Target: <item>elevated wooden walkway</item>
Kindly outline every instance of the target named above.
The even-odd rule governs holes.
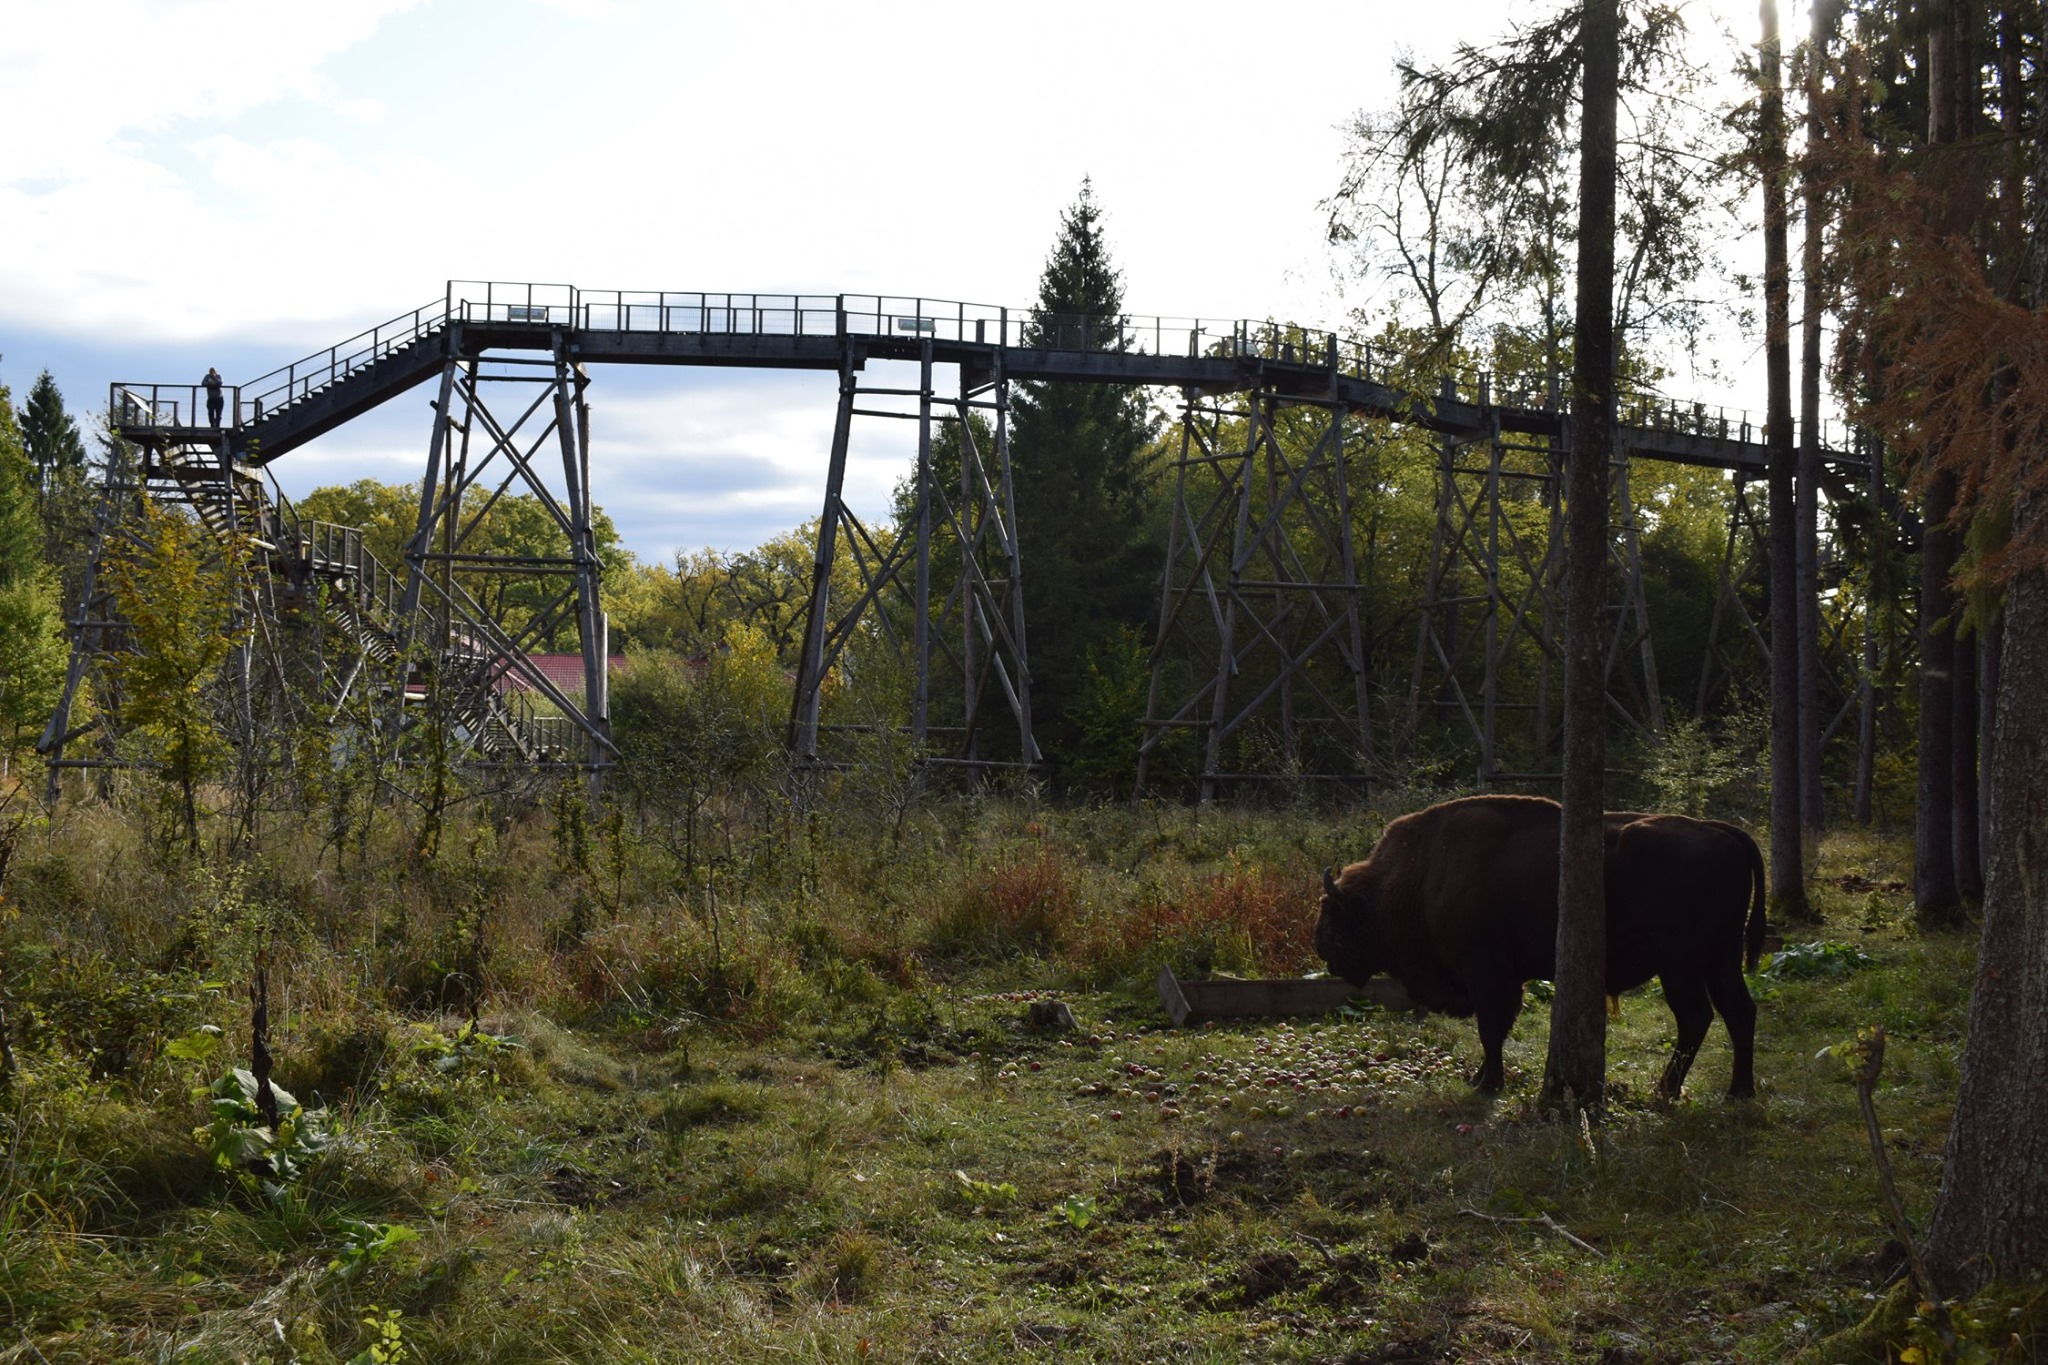
[[[861,369],[870,358],[917,361],[929,341],[933,363],[961,366],[967,376],[1001,372],[1009,378],[1163,387],[1210,395],[1258,390],[1326,402],[1455,436],[1499,432],[1540,438],[1560,433],[1561,407],[1540,381],[1481,374],[1435,376],[1433,392],[1416,393],[1402,360],[1342,335],[1275,323],[1157,318],[1041,318],[1028,311],[909,297],[617,292],[548,285],[451,282],[444,298],[224,392],[227,447],[238,463],[264,465],[433,377],[451,357],[479,359],[491,352],[552,352],[562,340],[579,362],[824,370]],[[1632,456],[1763,474],[1768,459],[1762,426],[1747,413],[1637,390],[1618,399],[1621,445]],[[110,426],[126,438],[151,446],[213,445],[222,431],[200,421],[207,399],[199,385],[117,382],[110,389]],[[1853,435],[1825,444],[1825,462],[1838,472],[1865,467],[1867,455]]]

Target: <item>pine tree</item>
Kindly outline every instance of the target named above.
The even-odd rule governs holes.
[[[44,370],[31,387],[26,406],[19,413],[22,442],[34,470],[35,486],[38,496],[47,497],[56,482],[67,474],[83,477],[86,461],[86,450],[75,421],[65,409],[62,396],[49,371]]]
[[[1109,385],[1046,383],[1021,384],[1014,404],[1010,439],[1035,716],[1042,749],[1056,762],[1070,754],[1078,732],[1069,712],[1085,681],[1089,658],[1116,640],[1121,629],[1146,626],[1153,611],[1160,552],[1144,536],[1149,486],[1144,455],[1155,431],[1143,394]],[[1045,266],[1027,337],[1033,344],[1056,349],[1121,350],[1122,279],[1109,258],[1100,208],[1085,178],[1075,203],[1062,213],[1059,233]]]
[[[1623,24],[1617,0],[1587,0],[1580,12],[1581,77],[1579,201],[1572,422],[1566,467],[1565,700],[1556,989],[1541,1100],[1547,1109],[1574,1108],[1598,1113],[1604,1103],[1606,1020],[1604,1012],[1606,947],[1603,832],[1606,702],[1601,659],[1609,508],[1608,470],[1613,453],[1615,226],[1618,107]]]

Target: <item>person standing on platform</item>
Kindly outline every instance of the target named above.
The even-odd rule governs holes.
[[[206,402],[210,425],[216,428],[220,427],[223,410],[223,382],[216,367],[210,367],[202,383],[206,393]]]

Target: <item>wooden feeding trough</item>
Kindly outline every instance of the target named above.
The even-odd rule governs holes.
[[[1227,1018],[1243,1018],[1328,1013],[1361,996],[1390,1009],[1413,1009],[1413,1002],[1398,982],[1388,978],[1375,978],[1361,988],[1339,978],[1235,979],[1229,978],[1182,982],[1175,977],[1170,967],[1162,967],[1157,980],[1158,990],[1170,1018],[1176,1026]]]

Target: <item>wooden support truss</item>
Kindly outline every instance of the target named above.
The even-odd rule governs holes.
[[[889,387],[868,374],[860,349],[848,345],[842,356],[837,410],[806,625],[792,707],[788,743],[800,764],[830,766],[844,761],[855,735],[895,732],[908,739],[916,764],[977,769],[1032,768],[1043,758],[1033,736],[1020,545],[1016,530],[1009,450],[1010,389],[1001,352],[992,353],[988,370],[935,365],[932,342],[921,345],[912,387]],[[894,530],[868,527],[845,501],[845,475],[856,418],[914,424],[916,458],[908,523]],[[834,677],[875,667],[884,656],[908,683],[907,708],[899,715],[827,716]],[[948,395],[937,386],[947,371],[956,378]],[[940,446],[959,467],[941,470]],[[950,583],[937,595],[934,579]]]
[[[1136,781],[1141,789],[1174,760],[1193,767],[1202,799],[1211,800],[1230,782],[1249,780],[1363,782],[1374,757],[1346,452],[1350,418],[1343,404],[1281,394],[1262,387],[1217,399],[1184,394],[1161,604]]]

